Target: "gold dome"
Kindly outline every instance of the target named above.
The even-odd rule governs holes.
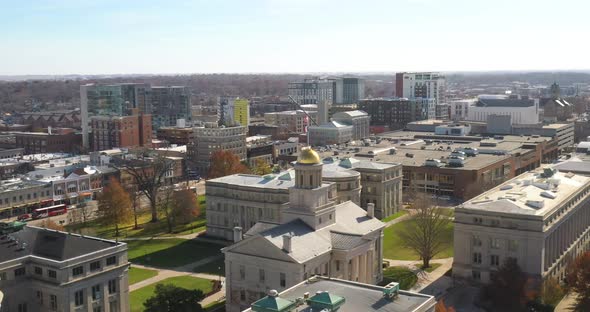
[[[309,147],[303,147],[298,158],[297,163],[302,164],[317,164],[321,163],[321,160],[319,154],[315,151]]]

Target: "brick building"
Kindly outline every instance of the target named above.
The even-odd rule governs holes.
[[[47,132],[14,132],[16,145],[17,148],[24,148],[24,153],[27,154],[50,153],[75,153],[80,151],[82,136],[73,129],[67,128],[59,128],[55,129],[49,128]]]
[[[91,118],[92,139],[92,150],[96,151],[105,150],[121,147],[151,147],[152,137],[152,122],[151,115],[147,114],[135,114],[131,116],[96,116]]]

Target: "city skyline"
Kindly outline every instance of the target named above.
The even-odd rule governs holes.
[[[567,18],[560,18],[560,23],[549,22],[558,19],[554,1],[483,1],[476,3],[458,0],[440,2],[427,0],[375,1],[368,3],[326,0],[317,1],[267,0],[245,2],[237,1],[212,2],[198,1],[131,1],[123,3],[112,1],[60,1],[27,1],[5,4],[0,15],[4,25],[4,49],[0,50],[0,75],[131,74],[212,73],[357,72],[419,71],[424,70],[451,71],[524,70],[577,70],[590,69],[583,52],[590,44],[579,41],[588,25],[582,14],[590,5],[578,0],[564,1],[561,7],[569,8]],[[566,42],[578,42],[576,49],[567,49]]]

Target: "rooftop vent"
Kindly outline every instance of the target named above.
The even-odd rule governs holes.
[[[500,187],[500,190],[508,190],[513,188],[513,185],[509,184],[505,185],[504,185]]]
[[[399,283],[393,282],[391,282],[384,287],[383,292],[383,297],[387,298],[388,299],[392,299],[398,296],[399,292]]]
[[[555,199],[557,196],[554,192],[548,191],[544,191],[540,193],[541,196],[547,198],[551,199]]]
[[[526,205],[533,208],[540,209],[544,207],[544,200],[527,200],[526,203]]]

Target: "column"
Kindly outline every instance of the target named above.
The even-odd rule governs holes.
[[[352,280],[354,281],[358,281],[359,273],[359,257],[357,256],[352,259]]]
[[[366,262],[366,254],[363,254],[359,256],[359,277],[358,281],[361,282],[365,283],[367,282],[367,278],[366,273],[367,273]]]
[[[367,268],[368,275],[368,279],[367,283],[372,284],[375,282],[374,275],[374,263],[375,261],[374,256],[374,252],[372,249],[368,251],[367,262],[368,267]]]

